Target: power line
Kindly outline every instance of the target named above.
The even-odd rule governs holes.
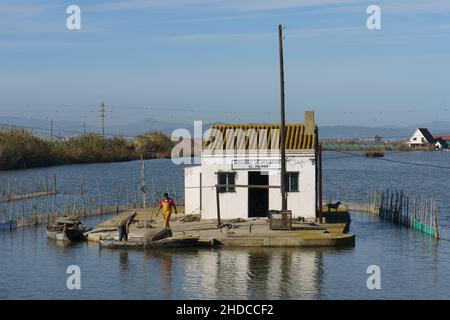
[[[361,157],[366,159],[383,161],[402,164],[409,165],[426,167],[442,169],[446,169],[450,170],[450,167],[428,164],[419,163],[413,162],[409,162],[398,160],[389,159],[383,158],[371,157],[367,157],[364,155],[354,153],[346,151],[344,151],[336,149],[328,149],[327,147],[327,151],[332,151],[357,157]],[[326,159],[325,157],[324,160]],[[333,158],[328,158],[331,159]]]
[[[51,132],[51,128],[47,128],[30,126],[25,126],[10,124],[4,123],[0,123],[0,127],[18,128],[38,131],[42,131]],[[60,132],[72,134],[86,134],[86,132],[84,128],[82,129],[84,130],[72,130],[60,129],[52,130],[55,132]],[[128,136],[120,134],[116,134],[108,133],[110,134],[105,133],[105,136],[115,137],[116,136],[121,136],[127,138],[133,138],[136,136]]]
[[[150,106],[146,104],[138,105],[140,104],[125,105],[119,104],[121,105],[111,105],[107,107],[112,108],[137,109],[141,110],[145,109],[149,110],[160,109],[175,111],[202,112],[209,112],[214,113],[218,112],[227,113],[254,113],[254,111],[246,111],[238,108],[232,111],[225,111],[230,110],[230,106],[222,106],[221,109],[201,108],[189,106],[182,108],[173,108],[165,106]],[[346,110],[342,107],[336,107],[339,111],[316,110],[316,113],[321,114],[371,114],[410,113],[430,113],[426,106],[416,107],[417,110],[412,109],[398,108],[394,106],[388,109],[381,110]],[[94,107],[92,104],[69,104],[65,103],[59,104],[14,104],[0,103],[0,107],[15,107],[13,108],[22,107],[26,108],[35,107],[51,107],[59,109],[62,108]],[[443,106],[441,107],[434,108],[434,111],[439,111],[446,112],[450,111],[450,106]],[[257,113],[278,114],[277,112],[269,110],[263,110],[257,109]],[[297,111],[293,110],[288,113],[295,114],[303,114],[303,111]]]

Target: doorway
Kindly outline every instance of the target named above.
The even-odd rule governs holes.
[[[269,203],[269,188],[248,188],[248,217],[267,217],[268,213]],[[254,172],[248,172],[248,185],[269,185],[269,175],[265,172],[261,172],[258,171]]]

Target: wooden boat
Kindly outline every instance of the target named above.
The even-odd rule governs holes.
[[[198,243],[199,236],[195,235],[183,235],[185,236],[170,237],[155,241],[150,241],[146,243],[143,241],[140,242],[134,241],[121,242],[116,240],[111,241],[109,240],[100,240],[100,246],[106,248],[114,249],[135,248],[158,248],[181,247],[196,247]]]
[[[85,227],[79,218],[73,217],[58,217],[47,226],[46,232],[48,237],[60,241],[80,241],[85,239],[84,231],[86,231]]]
[[[368,151],[370,152],[366,152],[365,155],[367,157],[384,157],[384,152],[376,151]]]

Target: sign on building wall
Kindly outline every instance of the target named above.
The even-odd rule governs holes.
[[[280,169],[280,159],[234,159],[232,162],[232,169],[234,170],[245,169],[247,170]]]

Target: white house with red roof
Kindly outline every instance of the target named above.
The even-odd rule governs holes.
[[[445,150],[449,148],[450,142],[450,135],[436,135],[438,136],[434,136],[435,141],[435,145],[436,149],[441,150]]]

